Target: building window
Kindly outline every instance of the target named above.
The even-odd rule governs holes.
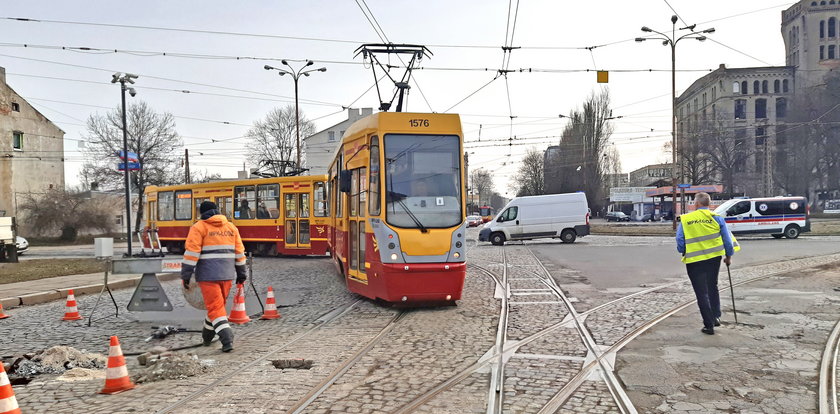
[[[12,102],[11,105],[12,111],[16,112],[20,112],[20,104],[16,102]]]
[[[789,91],[789,82],[786,78],[782,83],[782,89],[783,93],[788,93]]]
[[[740,83],[736,81],[737,82],[733,82],[733,93],[735,94],[740,93]]]
[[[737,120],[746,120],[746,100],[742,99],[736,99],[734,105],[734,118]]]
[[[755,130],[755,145],[758,146],[762,146],[765,144],[766,138],[766,129],[763,127],[756,127]]]
[[[828,59],[835,59],[836,57],[836,46],[834,45],[829,45],[828,48]]]
[[[820,2],[821,7],[822,6],[825,6],[826,4],[826,0],[825,2],[824,0]]]
[[[333,131],[328,131],[328,142],[334,142],[336,141],[335,132]]]
[[[819,24],[819,38],[821,39],[825,38],[825,22],[823,19]]]
[[[836,24],[837,26],[836,18],[832,17],[828,19],[828,25],[827,36],[830,38],[836,37]]]
[[[825,58],[825,46],[821,45],[820,47],[819,45],[819,58],[820,60],[824,60]]]
[[[776,107],[776,118],[784,118],[786,117],[787,107],[786,98],[777,98],[775,103]]]
[[[345,130],[341,130],[339,134],[340,138],[344,138],[343,137],[345,133]]]
[[[742,81],[741,84],[741,94],[745,94],[744,95],[748,94],[748,85],[747,81]]]
[[[702,104],[704,108],[707,104],[707,95],[705,92],[702,96]]]
[[[714,87],[712,88],[711,97],[712,101],[715,101],[716,99],[716,87]]]
[[[767,80],[763,80],[765,81],[762,81],[762,93],[766,94],[769,93],[769,88],[768,86],[769,84]]]
[[[14,131],[13,134],[13,149],[16,150],[23,150],[23,133],[18,131]]]
[[[755,119],[767,119],[767,104],[766,106],[767,100],[765,99],[755,99]]]
[[[779,81],[778,79],[774,81],[774,93],[780,93],[780,79]]]
[[[811,3],[811,6],[817,6],[817,2],[815,1]]]
[[[759,94],[760,92],[760,82],[756,80],[756,81],[753,82],[753,93],[755,94]]]

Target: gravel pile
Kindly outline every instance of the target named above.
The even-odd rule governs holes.
[[[176,354],[166,358],[150,361],[148,366],[140,372],[134,375],[132,379],[136,383],[145,383],[173,379],[182,379],[202,374],[207,371],[208,367],[198,360],[197,356],[193,354]]]

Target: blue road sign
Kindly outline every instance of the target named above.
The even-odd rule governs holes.
[[[133,162],[138,162],[139,158],[137,154],[129,151],[130,152],[127,152],[128,156],[128,160],[130,163]],[[125,160],[125,158],[123,155],[123,151],[119,150],[121,151],[115,151],[115,155],[119,157],[121,160]]]
[[[130,162],[129,161],[128,166],[129,171],[136,171],[141,169],[141,166],[139,162]],[[118,170],[120,171],[124,171],[125,169],[125,163],[118,163]]]
[[[677,187],[680,188],[690,188],[691,186],[691,184],[678,184]]]

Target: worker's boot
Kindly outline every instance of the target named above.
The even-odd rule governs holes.
[[[222,352],[231,352],[233,349],[234,334],[231,328],[227,327],[228,328],[221,329],[218,333],[220,340],[222,344],[222,349],[221,347]]]
[[[215,336],[215,332],[211,323],[207,318],[205,321],[202,331],[203,346],[210,346],[212,341]]]

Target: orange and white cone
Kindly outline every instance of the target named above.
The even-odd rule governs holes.
[[[4,319],[9,317],[11,316],[4,313],[2,303],[0,303],[0,319]],[[0,413],[2,413],[1,411]]]
[[[266,298],[265,309],[263,315],[259,318],[262,320],[270,320],[280,318],[281,316],[277,310],[273,288],[269,286]]]
[[[0,362],[0,414],[21,414],[14,392],[4,368],[2,362]]]
[[[111,336],[109,349],[108,360],[106,370],[106,375],[104,388],[98,393],[103,394],[114,394],[135,388],[135,384],[132,383],[129,377],[125,361],[118,338],[117,336]]]
[[[245,305],[245,293],[243,284],[237,284],[237,290],[234,299],[234,303],[228,321],[237,324],[244,324],[251,321],[247,313]]]
[[[67,298],[65,314],[62,320],[68,321],[71,320],[78,320],[82,319],[82,318],[78,311],[77,304],[75,298],[73,289],[69,290]]]

